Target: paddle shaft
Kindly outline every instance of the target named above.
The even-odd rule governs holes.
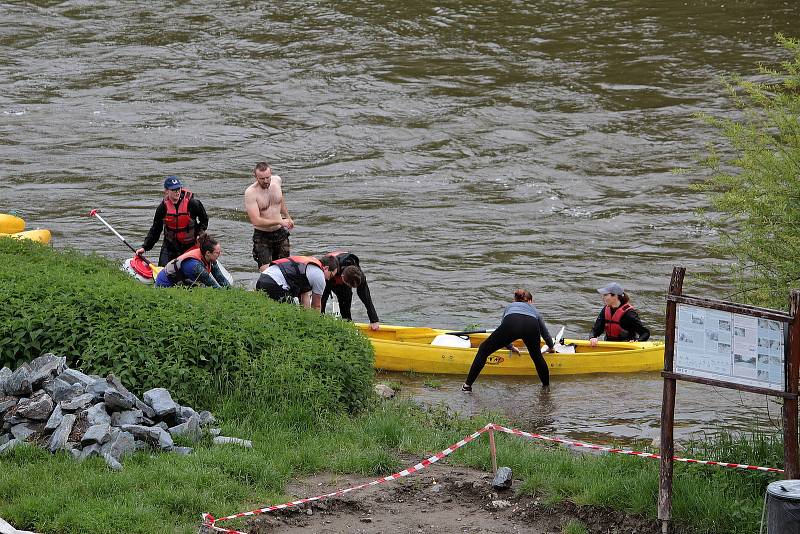
[[[124,237],[119,233],[105,220],[99,214],[99,209],[94,209],[90,212],[90,216],[94,216],[99,220],[119,238],[130,250],[136,253],[137,249],[130,245]],[[150,261],[142,255],[140,257],[147,263],[153,265]]]

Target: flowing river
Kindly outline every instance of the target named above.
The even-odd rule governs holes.
[[[719,135],[693,116],[699,112],[730,116],[733,112],[720,77],[735,74],[754,75],[758,63],[784,59],[772,35],[800,28],[800,13],[794,1],[758,0],[659,1],[625,0],[607,3],[590,0],[389,2],[266,2],[44,1],[0,3],[0,212],[17,211],[32,226],[52,229],[54,244],[123,260],[130,253],[87,212],[96,207],[137,247],[149,228],[165,175],[177,173],[205,204],[210,216],[210,232],[222,240],[225,264],[240,284],[251,287],[258,274],[251,253],[251,228],[243,211],[243,193],[257,161],[268,160],[283,179],[286,204],[297,225],[291,237],[293,253],[318,253],[342,247],[360,255],[383,323],[461,328],[471,324],[493,327],[516,286],[529,288],[552,327],[566,325],[568,337],[585,337],[602,303],[595,289],[611,279],[621,281],[657,337],[663,336],[664,297],[673,264],[687,266],[686,293],[717,297],[731,296],[726,281],[698,278],[723,260],[708,252],[716,237],[695,213],[707,200],[689,187],[704,177],[694,162]],[[462,377],[442,378],[440,388],[425,387],[425,377],[393,377],[421,402],[446,404],[464,414],[489,409],[508,414],[527,429],[578,435],[593,433],[620,439],[657,436],[661,380],[658,375],[556,377],[552,393],[543,400],[531,381],[481,377],[471,398],[456,391]],[[678,389],[678,433],[766,423],[780,411],[763,397],[681,384]],[[364,308],[356,301],[353,315],[363,321]]]

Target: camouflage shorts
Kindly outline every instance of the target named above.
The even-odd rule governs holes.
[[[289,232],[284,227],[274,231],[268,232],[255,229],[253,236],[253,257],[259,267],[268,264],[272,261],[281,258],[288,257],[290,254]]]

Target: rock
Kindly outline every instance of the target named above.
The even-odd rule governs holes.
[[[9,397],[0,397],[0,416],[6,412],[17,405],[19,399],[16,397],[7,396]]]
[[[359,520],[363,523],[372,523],[372,521],[373,521],[371,517],[363,517]]]
[[[51,452],[54,452],[65,447],[74,424],[77,418],[75,414],[65,414],[60,424],[51,437],[48,447]]]
[[[156,419],[156,414],[155,410],[147,404],[141,400],[137,399],[135,403],[135,407],[143,412],[144,416],[150,419]]]
[[[173,447],[172,452],[179,455],[188,455],[193,453],[194,449],[190,447]]]
[[[163,419],[174,415],[178,412],[179,407],[172,398],[168,390],[161,388],[154,388],[144,393],[143,397],[145,403],[152,407],[155,412],[156,418]]]
[[[28,396],[32,392],[31,379],[31,369],[28,364],[24,364],[18,368],[5,380],[4,388],[5,394],[19,397]]]
[[[79,459],[82,461],[92,457],[93,456],[101,456],[101,446],[96,443],[88,446],[84,447],[80,454]]]
[[[395,396],[395,391],[390,387],[384,384],[375,384],[374,389],[376,394],[383,398],[391,398]]]
[[[104,400],[107,410],[113,412],[125,411],[131,409],[134,404],[134,400],[128,396],[114,389],[107,389],[104,394]]]
[[[80,384],[71,384],[57,377],[49,386],[45,388],[45,391],[49,393],[55,402],[68,402],[85,393],[85,387]]]
[[[511,468],[507,467],[498,468],[493,481],[492,486],[497,489],[507,489],[511,487],[512,483],[512,472]]]
[[[110,468],[115,471],[118,471],[122,469],[121,463],[111,455],[103,452],[102,456],[109,467]]]
[[[124,431],[132,434],[136,440],[141,440],[153,446],[156,446],[164,450],[170,450],[174,445],[170,434],[158,426],[152,427],[148,427],[140,425],[124,425],[120,428]]]
[[[62,372],[66,369],[66,358],[57,356],[51,353],[47,353],[37,358],[30,362],[31,373],[30,378],[31,387],[36,388],[42,384],[47,378],[54,377]]]
[[[44,423],[36,423],[24,422],[12,426],[10,430],[11,434],[17,439],[22,441],[26,441],[32,438],[35,438],[42,434],[44,430]]]
[[[160,449],[167,451],[171,451],[174,447],[174,443],[170,434],[162,429],[158,429],[160,430],[158,441],[158,445]]]
[[[499,510],[511,507],[512,505],[510,501],[506,500],[494,500],[493,502],[492,500],[490,506],[495,509]]]
[[[82,385],[84,389],[96,381],[97,380],[77,370],[71,369],[65,369],[57,378],[62,380],[71,385],[77,384]]]
[[[221,429],[219,428],[212,428],[209,430],[209,434],[213,437],[216,437],[221,435]]]
[[[0,455],[14,448],[23,444],[25,442],[22,440],[16,439],[12,439],[0,446]]]
[[[158,427],[165,431],[167,431],[169,430],[169,426],[166,422],[162,421],[153,426],[155,426]]]
[[[0,519],[0,534],[37,534],[30,531],[24,531],[18,530],[8,523],[1,518]]]
[[[252,448],[252,442],[248,440],[237,438],[222,436],[218,436],[213,438],[213,445],[234,444],[239,445],[246,448]]]
[[[111,424],[111,419],[106,410],[104,402],[101,402],[92,406],[85,411],[88,425],[106,424]]]
[[[101,445],[110,439],[110,432],[111,428],[110,424],[104,423],[91,425],[86,431],[81,440],[81,444],[84,446],[96,443]]]
[[[216,423],[214,416],[208,411],[201,411],[199,415],[200,415],[200,422],[201,426],[212,425]]]
[[[5,395],[5,383],[9,376],[10,377],[12,373],[11,369],[7,367],[2,367],[4,368],[0,368],[0,396]]]
[[[93,394],[89,393],[84,393],[75,397],[70,400],[65,400],[60,402],[61,409],[66,412],[73,412],[79,410],[81,410],[90,404],[94,398]]]
[[[40,396],[29,399],[22,399],[17,405],[16,415],[20,417],[24,417],[31,420],[40,421],[46,421],[53,411],[54,404],[50,396],[43,392]]]
[[[168,430],[171,436],[174,438],[181,435],[185,436],[194,442],[199,441],[202,437],[202,431],[200,427],[200,419],[199,415],[195,413],[195,414],[191,416],[187,422],[172,427]]]
[[[141,410],[136,409],[134,410],[116,412],[111,414],[111,424],[115,427],[120,427],[124,425],[140,425],[143,421],[143,414]]]
[[[61,423],[63,419],[63,414],[61,406],[57,405],[51,414],[44,428],[46,432],[54,431]]]
[[[110,387],[104,379],[100,379],[93,382],[88,386],[86,388],[86,392],[93,394],[93,402],[103,402],[105,395],[107,391],[113,391],[113,388]]]
[[[188,421],[194,415],[198,416],[198,421],[200,421],[199,415],[193,408],[186,406],[182,406],[179,410],[179,418],[178,423],[184,423]]]
[[[118,460],[135,452],[136,448],[135,440],[133,435],[127,432],[122,431],[118,429],[112,429],[111,437],[107,443],[102,448],[102,452],[110,455]]]

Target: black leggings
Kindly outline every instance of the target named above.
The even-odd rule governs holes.
[[[538,321],[534,317],[521,314],[510,314],[505,317],[500,325],[479,347],[465,383],[471,386],[477,378],[484,366],[489,355],[518,339],[522,339],[532,359],[541,382],[545,386],[549,385],[549,370],[546,362],[541,353],[541,336]]]

